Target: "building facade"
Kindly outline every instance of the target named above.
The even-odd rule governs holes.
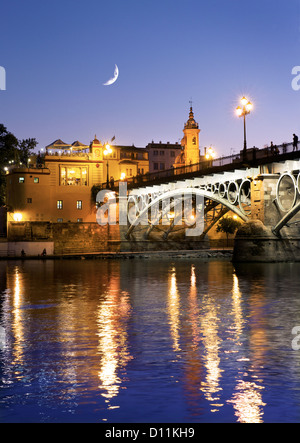
[[[178,143],[174,144],[168,143],[170,142],[164,143],[160,142],[155,144],[152,140],[152,143],[150,143],[145,147],[148,152],[149,158],[149,172],[151,173],[169,169],[173,168],[177,156],[181,154],[183,147]]]
[[[111,146],[110,152],[105,155],[107,148],[96,137],[89,146],[76,142],[70,146],[59,139],[46,147],[43,153],[29,163],[31,167],[10,168],[7,177],[7,191],[8,223],[17,221],[62,223],[67,222],[75,223],[86,222],[90,223],[96,222],[95,209],[95,201],[92,201],[92,187],[101,185],[106,188],[108,178],[110,187],[112,182],[141,174],[146,174],[149,170],[148,152],[142,148],[123,146]]]

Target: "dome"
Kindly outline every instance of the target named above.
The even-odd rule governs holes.
[[[187,122],[184,127],[186,128],[184,129],[198,129],[198,127],[199,127],[194,118],[193,110],[192,107],[190,107],[189,118]]]

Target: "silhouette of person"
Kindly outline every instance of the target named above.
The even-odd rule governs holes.
[[[294,149],[298,150],[298,136],[295,134],[293,134],[293,152],[296,150]]]

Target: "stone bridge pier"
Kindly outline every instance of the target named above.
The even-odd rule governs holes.
[[[287,172],[277,173],[262,173],[251,180],[251,215],[248,220],[239,229],[236,234],[234,246],[233,259],[234,262],[275,262],[300,261],[300,215],[299,211],[300,179],[299,169],[295,169]]]

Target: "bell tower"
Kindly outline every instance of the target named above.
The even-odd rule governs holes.
[[[97,139],[96,134],[95,137],[93,141],[91,142],[90,147],[90,151],[92,154],[93,161],[94,160],[103,161],[103,146],[101,142]]]
[[[185,125],[183,130],[184,134],[181,144],[184,148],[185,166],[198,163],[200,162],[199,138],[200,129],[194,118],[193,110],[191,105],[189,114],[189,118]]]

